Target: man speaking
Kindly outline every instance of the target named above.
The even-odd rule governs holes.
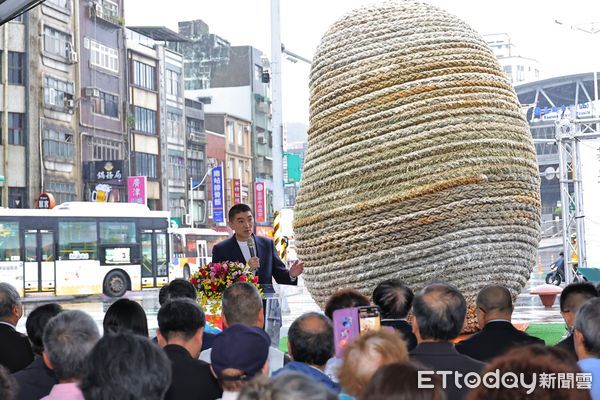
[[[259,279],[259,284],[272,284],[273,276],[278,284],[296,285],[297,277],[304,271],[304,264],[297,260],[288,270],[277,254],[273,241],[267,238],[253,235],[254,220],[251,208],[245,204],[236,204],[228,212],[228,223],[234,234],[231,238],[224,240],[213,247],[212,256],[212,262],[219,262],[226,261],[248,263]]]

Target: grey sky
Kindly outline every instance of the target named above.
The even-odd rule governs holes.
[[[600,0],[543,0],[426,0],[462,18],[482,34],[506,32],[510,34],[521,55],[539,60],[545,77],[589,71],[595,66],[600,71],[600,33],[592,35],[570,30],[567,25],[594,22],[600,27]],[[163,25],[177,31],[177,20],[203,19],[209,26],[210,31],[228,40],[234,45],[253,45],[269,55],[270,51],[270,0],[223,0],[219,1],[159,0],[125,0],[126,25]],[[322,36],[328,27],[347,12],[360,6],[375,3],[371,0],[281,0],[281,38],[287,49],[310,59]],[[301,62],[295,63],[283,62],[283,92],[284,122],[293,121],[308,123],[308,86],[309,66]],[[555,18],[562,20],[567,24],[562,26],[554,23]]]

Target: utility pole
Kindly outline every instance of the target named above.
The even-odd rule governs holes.
[[[283,173],[282,124],[282,91],[281,68],[280,7],[279,0],[271,0],[271,60],[272,104],[272,125],[273,147],[272,151],[273,165],[273,206],[275,211],[280,211],[284,205]]]
[[[4,179],[2,194],[2,206],[8,208],[9,206],[9,185],[8,172],[9,168],[8,155],[9,137],[8,112],[8,92],[9,88],[8,75],[8,59],[9,53],[8,48],[9,42],[8,38],[9,34],[9,24],[5,22],[3,29],[3,42],[2,65],[3,104],[2,119],[2,127],[3,163],[3,171]]]

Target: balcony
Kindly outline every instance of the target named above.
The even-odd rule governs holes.
[[[118,7],[115,3],[108,1],[98,0],[90,2],[90,18],[94,19],[95,18],[109,23],[113,25],[119,26],[123,26],[123,20],[119,17],[118,12]]]

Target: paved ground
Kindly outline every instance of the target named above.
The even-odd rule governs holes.
[[[557,301],[551,309],[545,309],[541,303],[538,296],[529,294],[529,290],[533,287],[544,283],[543,279],[551,263],[558,252],[555,247],[545,250],[540,250],[540,263],[534,270],[530,280],[517,299],[515,311],[513,318],[515,322],[562,322]],[[100,328],[106,310],[114,300],[103,296],[92,296],[78,299],[70,298],[25,298],[25,316],[38,305],[50,301],[59,302],[65,309],[80,309],[90,314],[97,322]],[[287,329],[295,318],[305,312],[312,311],[321,311],[310,296],[300,280],[298,287],[289,286],[283,289],[282,297],[286,298],[283,302],[283,332],[284,336]],[[153,289],[140,292],[127,292],[126,297],[140,302],[146,311],[148,318],[148,325],[153,334],[157,327],[156,316],[159,307],[158,300],[158,290]],[[19,321],[18,330],[25,332],[25,317]]]

